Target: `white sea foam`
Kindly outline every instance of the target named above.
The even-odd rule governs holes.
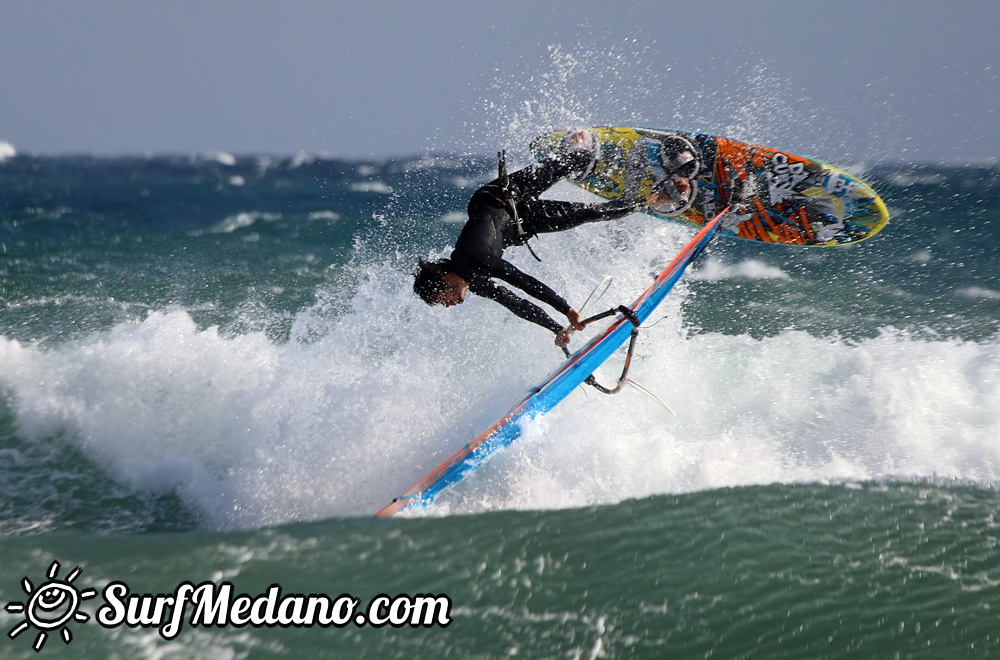
[[[959,289],[957,293],[966,297],[975,298],[993,299],[994,300],[1000,299],[1000,291],[993,290],[984,287],[972,286]]]
[[[466,212],[462,211],[452,211],[445,214],[441,217],[441,221],[445,223],[455,224],[464,223],[468,220],[468,216]]]
[[[930,173],[926,174],[906,173],[894,173],[889,178],[894,184],[903,187],[914,185],[940,185],[948,182],[948,177],[943,173]]]
[[[226,152],[220,151],[211,151],[203,154],[202,157],[204,160],[213,161],[226,166],[234,166],[236,163],[236,158],[232,155]]]
[[[311,212],[308,216],[309,220],[325,220],[331,222],[335,222],[343,217],[338,213],[328,210],[320,211]]]
[[[301,151],[289,160],[289,168],[294,169],[306,165],[313,164],[316,160],[314,157],[306,152]]]
[[[452,178],[452,183],[457,187],[464,189],[471,189],[473,190],[487,183],[490,179],[487,177],[475,177],[457,176]]]
[[[277,220],[281,218],[280,214],[257,212],[242,212],[227,217],[210,230],[211,233],[230,233],[242,228],[249,227],[259,220],[272,221]]]
[[[767,279],[791,279],[788,275],[779,268],[760,261],[751,259],[737,263],[727,263],[717,259],[707,259],[701,267],[693,268],[689,275],[690,279],[711,281],[727,279],[750,279],[754,280]]]
[[[378,180],[373,181],[357,182],[350,185],[351,190],[359,192],[370,192],[384,194],[392,194],[392,188],[387,184]]]
[[[0,163],[1,163],[16,156],[17,152],[13,145],[9,142],[0,140]]]
[[[328,517],[371,515],[496,420],[562,361],[549,333],[515,318],[493,302],[473,297],[457,309],[427,308],[409,292],[411,263],[398,257],[374,265],[356,266],[351,290],[321,290],[319,302],[296,317],[290,342],[277,344],[260,332],[224,337],[215,328],[199,329],[185,309],[152,312],[143,320],[56,347],[36,347],[0,337],[0,389],[9,393],[20,436],[36,443],[62,435],[79,445],[121,483],[138,490],[174,490],[201,509],[215,526],[242,527]],[[767,339],[687,332],[679,316],[686,289],[683,280],[642,333],[630,375],[677,410],[677,418],[631,387],[614,397],[581,387],[551,413],[528,424],[523,437],[446,496],[429,513],[491,509],[577,506],[661,493],[765,483],[923,476],[996,483],[1000,468],[1000,338],[980,343],[916,338],[890,328],[874,339],[852,342],[791,332]],[[511,259],[578,303],[609,272],[616,278],[600,306],[630,302],[691,235],[690,229],[634,217],[535,240],[541,263],[513,249]],[[614,380],[621,355],[597,373],[602,381]]]
[[[676,419],[632,390],[613,403],[593,397],[569,402],[529,428],[520,452],[509,452],[488,468],[482,478],[496,480],[495,496],[507,506],[557,506],[616,501],[622,497],[778,482],[865,480],[879,478],[950,477],[994,484],[1000,476],[1000,343],[923,342],[890,330],[878,338],[855,345],[796,332],[762,340],[711,334],[655,344],[653,355],[632,370],[633,376],[681,412]],[[462,485],[461,510],[479,508],[472,484]]]

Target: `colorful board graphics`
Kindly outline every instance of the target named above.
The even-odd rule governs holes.
[[[521,435],[524,424],[539,415],[546,413],[564,399],[630,338],[634,324],[620,313],[609,327],[579,350],[499,420],[387,506],[376,513],[376,517],[390,517],[404,510],[423,507],[433,502],[436,497],[481,465],[498,450],[511,444]],[[680,252],[630,308],[640,323],[649,317],[678,281],[686,268],[708,243],[722,223],[725,210],[705,226]]]
[[[648,210],[653,215],[701,227],[722,206],[733,205],[719,232],[741,238],[771,243],[816,246],[833,246],[859,242],[876,235],[890,219],[884,203],[871,187],[853,175],[832,165],[785,151],[728,138],[677,130],[622,127],[595,127],[589,129],[597,139],[594,165],[574,182],[581,187],[611,200],[627,194],[646,195],[668,176],[663,162],[669,162],[669,148],[680,138],[693,145],[698,165],[693,202],[689,208],[670,214]],[[560,149],[568,130],[544,135],[532,142],[532,151],[539,160],[547,158]]]

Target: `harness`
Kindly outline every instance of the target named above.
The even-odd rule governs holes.
[[[536,260],[542,262],[527,241],[536,234],[529,234],[524,228],[516,207],[517,191],[512,186],[506,168],[505,149],[498,153],[498,168],[499,196],[493,195],[493,198],[508,210],[515,223],[517,234],[517,245],[525,245]]]

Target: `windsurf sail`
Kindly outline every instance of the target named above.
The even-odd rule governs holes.
[[[633,331],[652,314],[678,281],[686,268],[701,252],[716,233],[727,208],[706,224],[698,233],[658,275],[648,289],[629,307],[620,311],[610,326],[575,353],[499,420],[377,513],[375,517],[390,517],[402,511],[424,507],[432,503],[438,496],[484,463],[501,448],[508,446],[520,437],[525,423],[553,408],[564,399],[627,341],[634,338]]]

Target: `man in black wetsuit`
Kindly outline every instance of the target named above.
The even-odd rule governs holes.
[[[583,176],[592,165],[596,154],[592,148],[594,137],[587,131],[578,131],[569,135],[556,157],[499,178],[478,189],[472,196],[468,205],[469,219],[460,234],[450,258],[430,262],[421,260],[415,275],[414,292],[429,305],[439,304],[449,307],[462,303],[467,292],[492,299],[522,318],[547,328],[558,335],[564,328],[537,305],[515,295],[508,289],[495,283],[494,277],[514,286],[565,315],[573,329],[583,330],[582,316],[551,288],[502,259],[504,248],[525,244],[537,234],[567,230],[585,223],[616,219],[644,209],[648,200],[640,198],[622,198],[601,204],[594,204],[537,199],[541,194],[560,179],[572,174]]]

